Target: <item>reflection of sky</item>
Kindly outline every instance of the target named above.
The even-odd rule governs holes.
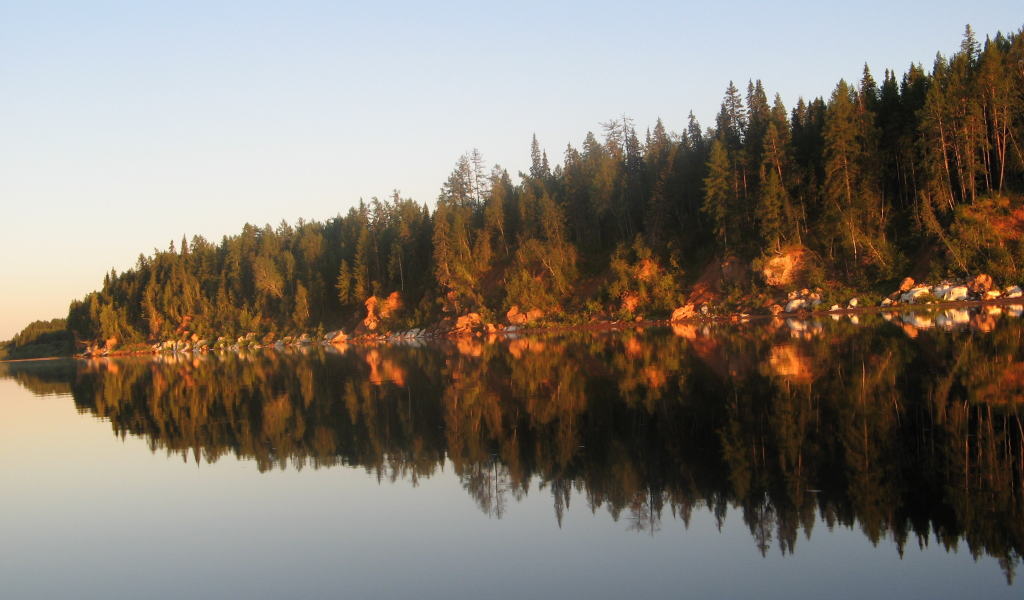
[[[1017,597],[994,559],[983,557],[976,564],[965,548],[949,554],[936,543],[919,552],[912,540],[902,561],[888,540],[874,547],[860,531],[843,528],[828,534],[826,524],[817,522],[810,541],[799,537],[794,555],[781,557],[776,546],[762,559],[738,510],[731,511],[720,533],[709,511],[694,512],[689,528],[666,512],[656,535],[628,531],[627,518],[615,522],[604,509],[591,514],[583,497],[575,493],[560,530],[556,523],[550,491],[533,488],[521,503],[511,502],[503,519],[487,518],[463,489],[450,467],[414,487],[408,482],[380,484],[362,469],[336,468],[257,472],[254,463],[226,457],[211,465],[150,452],[143,439],[113,437],[109,424],[75,412],[71,398],[36,398],[10,380],[0,380],[0,572],[4,600],[28,598],[278,598],[291,597],[410,598],[506,598],[747,597],[769,598],[954,597]]]

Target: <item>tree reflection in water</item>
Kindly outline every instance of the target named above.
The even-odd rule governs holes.
[[[859,326],[847,319],[687,325],[622,332],[578,332],[540,337],[472,338],[456,342],[195,355],[3,365],[2,374],[39,393],[70,393],[79,409],[109,420],[116,434],[143,436],[152,449],[212,463],[225,455],[254,460],[261,470],[353,465],[391,481],[429,477],[448,460],[482,511],[499,519],[531,489],[550,490],[559,527],[575,491],[592,511],[605,510],[634,530],[655,535],[666,512],[688,524],[694,510],[709,510],[722,525],[730,508],[739,510],[760,552],[794,553],[800,533],[809,538],[819,517],[829,527],[857,527],[874,543],[890,537],[902,553],[911,538],[921,547],[936,542],[951,551],[963,543],[974,556],[995,555],[1011,582],[1024,545],[1024,432],[1018,413],[1024,400],[1024,356],[1019,306],[970,314],[918,313],[861,316]]]

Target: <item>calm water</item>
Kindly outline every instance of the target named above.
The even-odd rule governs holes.
[[[957,311],[823,320],[759,322],[386,347],[100,360],[0,364],[0,598],[504,598],[743,597],[775,598],[948,597],[1020,598],[1017,572],[1024,543],[1024,432],[1018,414],[1024,401],[1021,306],[998,313]]]

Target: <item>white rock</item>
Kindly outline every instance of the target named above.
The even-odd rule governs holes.
[[[806,301],[800,298],[796,298],[788,302],[785,308],[785,312],[794,312],[803,308],[806,306]]]
[[[1016,298],[1024,296],[1024,292],[1020,287],[1015,285],[1006,289],[1005,294],[1005,298]]]
[[[965,286],[955,286],[950,288],[942,298],[944,301],[951,302],[966,300],[968,296],[968,288]]]
[[[851,298],[848,304],[848,307],[852,309],[857,307],[859,302],[858,298]]]
[[[914,303],[916,299],[931,292],[931,290],[927,287],[915,287],[900,296],[900,301],[907,303]]]
[[[880,305],[880,306],[885,307],[889,306],[892,304],[892,300],[888,298],[884,298]]]
[[[835,304],[831,306],[829,310],[832,311],[837,311],[841,310],[841,307],[837,304]]]

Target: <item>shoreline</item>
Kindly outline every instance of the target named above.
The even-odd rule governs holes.
[[[677,320],[663,319],[635,321],[604,321],[573,325],[555,325],[547,327],[523,327],[511,331],[504,329],[490,333],[474,332],[470,334],[448,335],[435,335],[407,338],[392,338],[387,336],[351,338],[339,344],[324,342],[296,345],[287,347],[355,345],[377,345],[407,340],[457,340],[461,338],[474,338],[481,333],[481,337],[488,336],[508,337],[523,334],[556,333],[578,331],[619,331],[649,327],[669,327],[675,324],[724,323],[743,323],[758,320],[797,318],[803,320],[815,317],[856,315],[901,312],[912,310],[941,310],[953,308],[973,308],[987,306],[999,306],[1024,305],[1024,297],[1018,298],[1002,298],[990,300],[974,300],[917,304],[903,304],[813,311],[801,310],[789,313],[780,313],[776,315],[739,313],[727,315],[696,316]],[[68,359],[104,358],[111,357],[215,352],[221,349],[210,349],[206,350],[168,353],[148,349],[144,351],[113,351],[101,356],[87,356],[80,354],[64,356],[0,360],[0,364]],[[272,348],[274,346],[264,346],[257,349]]]

